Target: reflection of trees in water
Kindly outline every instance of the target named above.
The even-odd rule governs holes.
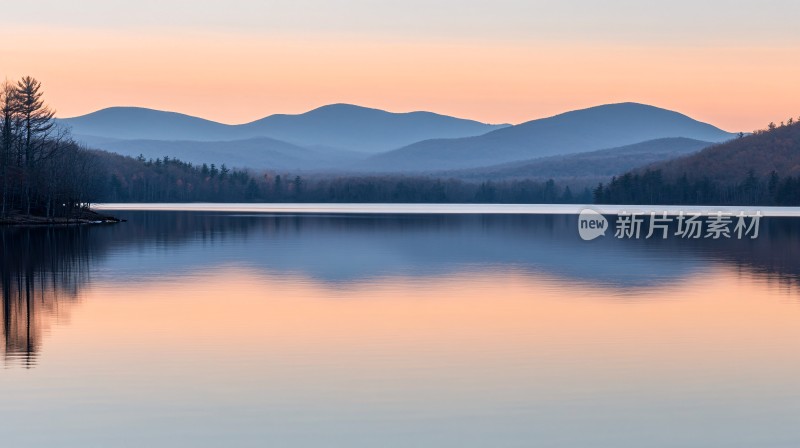
[[[87,241],[85,228],[74,227],[70,228],[30,228],[8,229],[0,231],[0,246],[2,250],[2,268],[0,274],[2,281],[2,311],[3,355],[7,363],[19,363],[27,367],[35,365],[37,353],[42,342],[43,335],[53,322],[64,318],[67,311],[74,302],[80,287],[88,282],[89,276],[90,246]]]
[[[764,219],[761,238],[753,241],[682,240],[676,236],[664,241],[616,241],[611,236],[589,243],[578,240],[576,216],[389,216],[385,215],[337,216],[235,215],[212,213],[137,212],[124,216],[130,221],[118,225],[78,227],[0,229],[0,279],[2,283],[2,348],[5,360],[29,366],[35,365],[43,334],[52,323],[62,320],[79,296],[80,289],[89,283],[92,269],[110,252],[157,246],[169,250],[184,245],[224,245],[226,241],[244,238],[268,238],[280,240],[310,241],[304,246],[308,253],[293,267],[304,269],[309,276],[320,279],[318,242],[349,237],[375,244],[393,235],[406,235],[398,241],[404,245],[429,245],[439,242],[434,251],[419,249],[431,276],[436,274],[436,264],[465,265],[491,257],[491,263],[521,266],[541,261],[552,265],[555,254],[548,252],[536,259],[531,256],[540,247],[536,241],[550,241],[565,254],[579,256],[588,251],[616,250],[623,256],[639,251],[677,261],[703,260],[733,266],[783,285],[800,286],[800,257],[796,256],[800,243],[800,219]],[[561,273],[568,280],[593,280],[589,273],[579,269]],[[475,245],[498,249],[491,251],[472,251],[463,249]],[[328,255],[331,262],[341,262],[341,257]],[[358,281],[361,277],[353,277],[343,281]],[[516,250],[508,244],[523,246]],[[569,258],[571,265],[579,258]],[[381,268],[370,264],[369,269]]]
[[[382,216],[341,216],[231,215],[216,213],[137,213],[134,219],[118,225],[104,226],[0,228],[0,281],[2,289],[2,353],[6,363],[35,366],[44,335],[50,326],[66,318],[69,310],[77,301],[81,289],[89,283],[92,269],[109,251],[161,246],[171,249],[187,244],[224,244],[227,240],[246,237],[295,238],[313,234],[333,239],[347,234],[368,238],[380,238],[388,233],[429,232],[470,235],[476,232],[491,231],[530,233],[532,227],[549,230],[566,228],[552,223],[560,218],[545,217],[534,221],[524,217]]]
[[[31,367],[35,365],[43,337],[51,325],[66,318],[69,310],[77,301],[81,289],[89,283],[93,266],[113,248],[159,244],[171,246],[199,237],[203,240],[221,240],[257,227],[257,222],[223,220],[217,216],[180,215],[166,214],[144,216],[142,220],[119,225],[0,228],[0,287],[2,291],[2,305],[0,309],[3,343],[0,350],[6,363]]]
[[[715,259],[739,268],[780,286],[796,290],[800,285],[800,219],[794,218],[764,218],[762,222],[761,234],[758,239],[741,241],[737,244],[717,244],[713,241],[706,242],[705,247],[713,250],[713,255]]]
[[[761,220],[759,238],[753,239],[746,237],[740,240],[734,236],[729,239],[682,239],[674,235],[664,241],[642,241],[641,244],[648,244],[652,247],[663,244],[665,255],[685,249],[690,250],[694,257],[736,268],[743,272],[756,275],[766,280],[786,285],[800,286],[800,258],[798,254],[800,247],[800,219],[768,217]]]

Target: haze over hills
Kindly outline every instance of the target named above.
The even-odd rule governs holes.
[[[622,147],[560,156],[554,156],[477,168],[436,173],[444,177],[452,177],[467,180],[481,181],[485,180],[532,179],[545,180],[549,179],[588,180],[609,179],[613,176],[647,164],[675,158],[696,152],[714,144],[709,142],[679,137],[652,140]]]
[[[477,167],[547,156],[571,154],[624,146],[655,139],[681,137],[704,141],[719,142],[731,139],[736,135],[676,112],[637,103],[622,103],[598,106],[570,112],[493,131],[480,136],[451,139],[433,139],[420,142],[389,152],[373,156],[357,165],[361,170],[388,171],[409,171],[426,172]]]
[[[61,123],[71,128],[74,135],[80,140],[90,140],[92,136],[122,140],[137,140],[228,141],[267,137],[300,146],[327,147],[372,153],[390,150],[422,140],[433,138],[449,138],[479,135],[508,125],[493,125],[426,112],[397,113],[345,104],[335,104],[318,108],[302,114],[293,115],[277,114],[247,124],[229,125],[173,112],[167,112],[135,107],[112,107],[78,117],[61,119]]]
[[[96,137],[85,137],[81,140],[89,147],[98,148],[127,156],[135,157],[142,155],[148,159],[155,159],[167,156],[195,164],[210,163],[225,164],[229,167],[247,168],[254,170],[328,170],[342,167],[365,157],[363,153],[330,148],[304,147],[265,137],[259,137],[233,141],[143,140],[121,140]]]

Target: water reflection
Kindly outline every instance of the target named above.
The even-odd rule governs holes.
[[[654,286],[701,273],[713,263],[730,263],[792,281],[800,274],[800,264],[794,256],[800,240],[800,220],[787,218],[765,218],[761,237],[754,241],[722,241],[670,239],[666,241],[619,241],[609,237],[586,243],[578,238],[574,215],[512,216],[376,215],[290,215],[146,212],[119,212],[130,221],[122,226],[98,230],[98,238],[111,247],[115,256],[107,260],[105,267],[110,274],[124,272],[131,282],[156,275],[168,275],[224,265],[241,265],[272,273],[302,274],[318,281],[347,283],[395,275],[430,277],[476,269],[517,269],[536,275],[544,275],[624,289]]]
[[[617,296],[655,297],[658,288],[705,274],[720,266],[731,266],[793,290],[800,279],[800,260],[796,255],[800,242],[800,220],[766,218],[760,239],[753,241],[692,241],[673,239],[662,241],[620,241],[609,238],[586,242],[577,238],[575,216],[559,215],[527,216],[280,215],[185,212],[119,212],[129,222],[114,226],[8,229],[0,231],[2,246],[2,287],[3,353],[7,363],[34,366],[47,329],[55,322],[65,319],[84,287],[95,281],[110,281],[120,286],[146,284],[159,279],[239,267],[268,275],[310,279],[337,288],[399,276],[407,281],[473,273],[501,276],[510,272],[570,285],[581,284],[609,289]]]
[[[2,268],[0,274],[2,281],[2,303],[3,357],[8,362],[17,362],[27,367],[35,366],[37,354],[44,334],[54,321],[64,319],[78,295],[80,288],[88,283],[98,247],[90,235],[90,229],[78,227],[52,228],[17,228],[0,231],[0,246],[2,250]]]
[[[573,216],[280,216],[213,213],[125,212],[128,223],[100,227],[1,230],[3,347],[6,368],[0,371],[0,430],[3,446],[227,446],[468,447],[587,446],[623,448],[647,446],[800,446],[796,417],[800,411],[798,264],[794,255],[800,231],[794,221],[769,219],[757,241],[580,241]]]

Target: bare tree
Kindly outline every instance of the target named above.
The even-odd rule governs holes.
[[[17,91],[14,85],[6,79],[0,86],[0,176],[2,176],[2,208],[0,211],[0,216],[6,216],[9,191],[9,172],[14,159],[14,152],[18,142],[19,107]]]

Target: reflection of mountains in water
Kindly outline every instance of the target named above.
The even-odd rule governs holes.
[[[380,215],[250,215],[197,212],[119,212],[129,222],[112,226],[61,228],[2,229],[2,312],[5,357],[32,365],[44,331],[56,319],[60,319],[90,279],[114,282],[147,282],[161,277],[236,265],[267,274],[291,274],[336,286],[394,276],[425,278],[465,272],[500,273],[507,270],[573,282],[583,282],[626,291],[646,292],[647,288],[670,284],[720,264],[729,265],[795,285],[800,277],[800,264],[793,249],[800,243],[800,220],[765,218],[759,240],[726,241],[692,240],[616,240],[610,235],[588,243],[578,238],[576,216],[548,215],[526,216]]]
[[[125,257],[122,249],[104,261],[107,273],[112,274],[124,273],[132,281],[184,271],[215,268],[221,265],[243,266],[271,274],[294,274],[329,283],[355,282],[389,276],[431,277],[472,270],[500,271],[508,269],[619,288],[646,287],[658,285],[703,272],[716,263],[733,264],[758,272],[794,279],[800,274],[800,262],[795,261],[792,249],[800,236],[800,220],[769,218],[762,221],[761,236],[756,240],[684,240],[674,237],[664,240],[618,240],[612,237],[613,229],[604,237],[587,243],[578,237],[576,216],[568,215],[299,215],[235,214],[219,212],[117,212],[130,222],[106,229],[116,234],[109,243],[118,246],[136,245],[136,257]]]

